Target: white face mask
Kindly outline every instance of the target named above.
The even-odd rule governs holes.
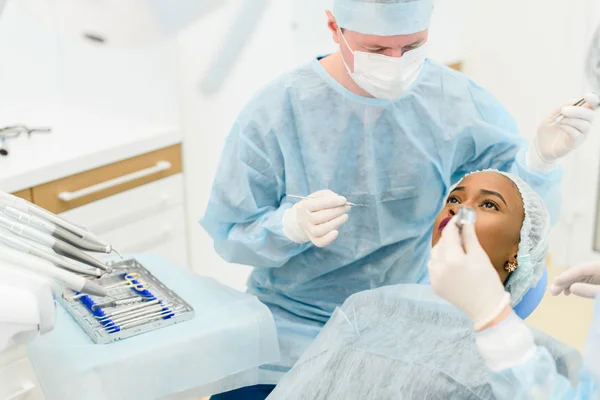
[[[343,34],[340,30],[343,39],[350,52],[354,54],[354,72],[351,71],[342,54],[342,59],[350,76],[358,86],[373,96],[377,98],[389,100],[396,100],[401,94],[407,90],[417,77],[423,67],[427,54],[427,44],[424,44],[417,48],[404,53],[400,58],[391,57],[383,55],[352,50]]]

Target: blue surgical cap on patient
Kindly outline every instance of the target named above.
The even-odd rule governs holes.
[[[339,26],[346,29],[364,34],[383,36],[405,35],[425,31],[429,26],[433,5],[433,0],[334,0],[333,13]]]

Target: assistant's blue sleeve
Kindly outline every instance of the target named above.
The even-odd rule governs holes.
[[[510,362],[511,367],[497,370],[490,375],[490,384],[497,399],[557,399],[566,400],[577,399],[583,400],[600,399],[600,295],[596,299],[593,321],[589,331],[584,354],[584,367],[579,374],[579,383],[574,387],[569,379],[557,372],[557,368],[554,360],[546,348],[537,345],[534,355],[524,362],[516,363]],[[492,329],[489,334],[488,343],[500,343],[503,337],[510,337],[507,346],[503,350],[502,354],[507,354],[511,352],[510,346],[516,347],[519,343],[518,339],[524,336],[519,329],[528,329],[522,321],[508,318]],[[484,358],[490,355],[486,346],[482,346],[478,343],[481,354]]]
[[[228,136],[214,181],[207,209],[200,223],[213,239],[215,249],[222,258],[229,262],[261,267],[277,268],[283,265],[292,257],[306,250],[311,244],[297,244],[287,238],[282,229],[282,219],[284,211],[292,206],[288,203],[280,204],[284,193],[283,177],[278,175],[273,166],[278,157],[267,152],[273,148],[267,149],[257,124],[244,124],[244,129],[237,122]]]
[[[549,211],[553,225],[558,220],[561,203],[560,184],[562,180],[563,172],[562,167],[557,167],[554,171],[543,173],[528,168],[525,163],[526,155],[529,146],[526,140],[518,134],[518,127],[515,120],[510,114],[491,93],[471,82],[469,88],[469,93],[480,119],[467,126],[473,142],[468,144],[472,149],[472,156],[462,165],[455,169],[452,179],[453,184],[470,172],[491,168],[516,174],[531,186],[543,199]]]
[[[580,373],[578,386],[573,386],[569,380],[557,372],[555,361],[546,348],[537,346],[535,355],[523,364],[498,372],[492,372],[490,376],[490,384],[497,400],[531,400],[536,399],[585,400],[598,399],[599,391],[597,384],[585,370]]]

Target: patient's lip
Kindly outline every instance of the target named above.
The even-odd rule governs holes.
[[[440,223],[439,228],[438,228],[440,232],[444,230],[444,229],[447,225],[451,219],[451,217],[447,217]]]

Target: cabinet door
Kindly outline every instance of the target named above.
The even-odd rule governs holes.
[[[183,198],[183,177],[181,173],[85,205],[60,214],[65,218],[89,229],[95,234],[111,244],[122,253],[156,253],[184,266],[188,265],[188,251],[186,229],[186,219]],[[101,255],[95,255],[100,259],[107,259]]]

